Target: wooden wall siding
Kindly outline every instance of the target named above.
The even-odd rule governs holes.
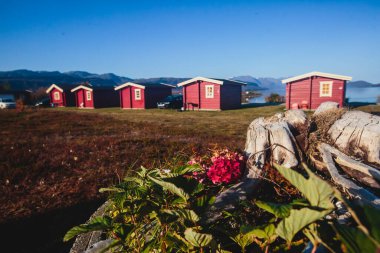
[[[145,90],[143,89],[131,86],[132,98],[132,108],[144,109],[145,107]],[[141,98],[140,100],[136,100],[135,97],[135,91],[136,89],[140,89],[141,94]]]
[[[320,104],[324,102],[331,101],[339,103],[340,107],[344,106],[345,92],[345,81],[341,80],[334,79],[316,76],[295,81],[287,84],[286,87],[286,109],[292,109],[292,104],[296,103],[301,107],[302,102],[306,101],[309,109],[316,109]],[[331,97],[320,97],[320,81],[333,81],[332,88],[332,93]],[[311,96],[310,100],[310,90],[312,87]]]
[[[183,95],[184,93],[184,108],[189,109],[193,109],[189,107],[187,107],[189,103],[197,104],[198,106],[199,102],[199,97],[198,84],[196,83],[192,83],[194,84],[191,84],[184,86],[184,90]]]
[[[120,91],[121,99],[121,108],[130,109],[131,107],[131,98],[130,87],[125,87]]]
[[[58,106],[60,107],[65,106],[65,101],[64,97],[65,93],[62,92],[55,88],[54,88],[50,91],[49,96],[50,94],[50,99],[51,103],[53,103]],[[54,95],[57,91],[60,95],[60,98],[56,100]]]
[[[91,92],[91,100],[87,100],[87,98],[86,94],[87,90],[81,89],[76,91],[76,99],[77,103],[76,104],[78,108],[94,108],[94,98],[92,90]],[[82,107],[81,105],[82,103]]]
[[[145,107],[145,93],[144,89],[138,88],[131,86],[127,86],[121,90],[122,102],[122,108],[127,109],[144,109]],[[135,89],[140,89],[141,91],[141,100],[136,100],[135,97]]]
[[[80,90],[78,90],[75,92],[76,96],[76,105],[78,108],[82,108],[80,107],[84,106],[84,97],[83,93],[84,94],[82,89]]]
[[[290,87],[289,87],[291,91],[290,96],[289,106],[286,108],[288,109],[292,107],[292,104],[296,103],[300,106],[302,102],[303,101],[307,101],[307,104],[309,104],[310,98],[309,100],[310,94],[310,79],[308,78],[306,79],[298,80],[298,81],[290,83]],[[289,94],[287,92],[287,98]]]
[[[242,86],[240,85],[229,84],[225,84],[221,86],[221,109],[223,110],[232,109],[236,109],[241,107],[241,98]]]
[[[313,79],[313,83],[312,98],[313,96],[312,105],[311,109],[317,109],[320,104],[324,102],[331,101],[339,103],[339,107],[343,107],[345,94],[344,95],[345,89],[345,81],[343,80],[332,79],[321,77],[316,77]],[[332,88],[332,96],[330,97],[320,97],[320,82],[323,81],[333,81]]]
[[[221,85],[208,82],[201,81],[200,83],[197,82],[184,86],[184,103],[192,103],[199,105],[194,109],[215,110],[220,110],[221,108],[221,98],[220,100]],[[205,89],[206,85],[213,85],[214,87],[214,98],[206,98],[206,91]],[[186,109],[192,109],[192,107],[190,107]],[[187,106],[186,104],[184,105]]]

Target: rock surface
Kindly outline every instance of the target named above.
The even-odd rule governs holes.
[[[323,112],[330,110],[338,109],[339,108],[339,104],[335,102],[324,102],[320,104],[320,105],[314,113],[314,115],[317,115]]]
[[[288,123],[292,125],[303,124],[307,121],[307,119],[306,115],[303,110],[289,110],[285,112],[285,116],[284,118]]]
[[[250,125],[248,129],[245,150],[249,160],[252,160],[256,167],[260,167],[264,165],[265,161],[268,161],[267,156],[268,150],[270,150],[272,155],[273,161],[277,163],[290,168],[298,165],[298,161],[296,157],[296,152],[294,142],[294,138],[290,130],[287,122],[276,116],[267,119],[261,118],[255,119]]]
[[[360,111],[350,111],[345,113],[342,117],[333,124],[328,132],[335,145],[346,154],[353,155],[367,160],[368,162],[380,164],[380,117]]]

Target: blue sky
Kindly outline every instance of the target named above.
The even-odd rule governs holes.
[[[172,1],[79,1],[34,1],[0,0],[0,70],[26,69],[37,70],[57,70],[61,71],[82,70],[97,73],[113,72],[117,74],[134,78],[163,76],[188,77],[200,75],[224,78],[239,75],[252,75],[256,77],[287,77],[315,70],[353,76],[354,80],[364,80],[380,83],[380,1],[195,1],[182,0]]]

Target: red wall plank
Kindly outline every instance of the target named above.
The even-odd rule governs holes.
[[[345,82],[346,81],[322,77],[317,76],[311,77],[312,81],[311,102],[310,99],[310,78],[307,78],[289,83],[286,87],[286,108],[291,109],[293,104],[296,103],[301,107],[302,102],[306,100],[307,106],[311,105],[309,109],[316,109],[321,103],[329,101],[340,103],[339,104],[341,108],[344,104],[345,94]],[[331,97],[320,97],[320,81],[333,81],[332,88],[332,93]]]
[[[55,88],[54,88],[50,91],[49,96],[50,94],[50,99],[51,103],[53,103],[58,106],[60,107],[65,106],[64,100],[63,95],[64,97],[64,93]],[[55,99],[54,93],[55,95],[55,93],[59,93],[59,99]]]

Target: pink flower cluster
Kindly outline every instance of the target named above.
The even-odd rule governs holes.
[[[207,163],[204,159],[194,159],[189,162],[189,164],[193,164],[197,163],[201,165],[204,169],[205,173],[196,173],[192,176],[198,180],[198,181],[203,182],[206,176],[214,184],[228,184],[237,181],[242,175],[245,165],[244,156],[236,152],[232,152],[227,149],[213,151],[213,155]]]

